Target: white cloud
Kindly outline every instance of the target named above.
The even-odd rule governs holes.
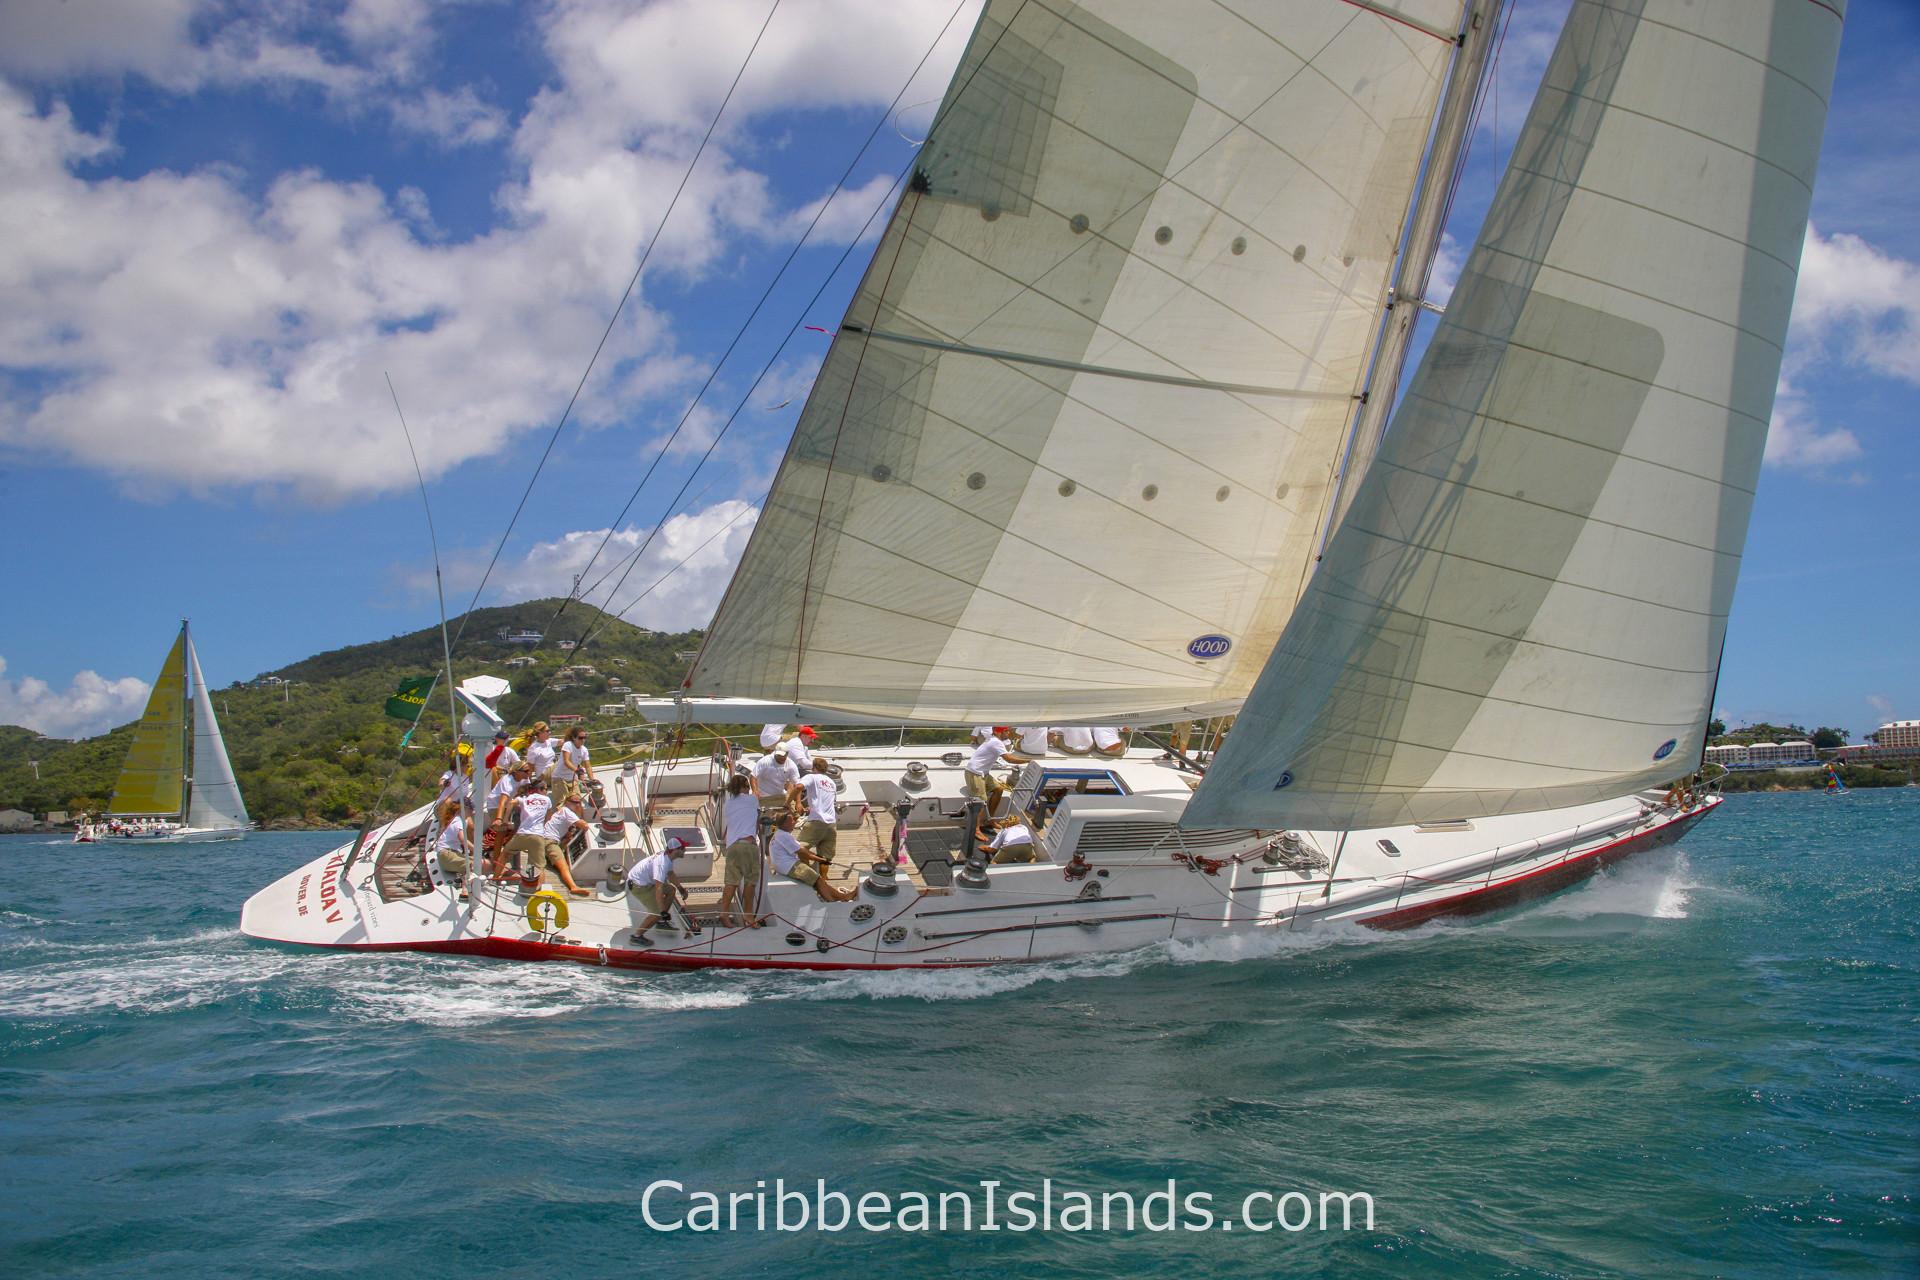
[[[636,11],[622,0],[558,0],[537,16],[557,76],[528,105],[510,140],[521,167],[493,196],[500,224],[462,243],[445,243],[422,194],[290,170],[257,194],[219,167],[91,178],[86,166],[116,146],[111,133],[82,130],[55,96],[43,107],[15,83],[0,91],[0,363],[15,373],[0,402],[0,442],[96,467],[146,489],[268,484],[326,500],[411,486],[409,468],[394,465],[397,430],[382,375],[391,372],[429,474],[496,452],[516,433],[552,423],[674,188],[765,10],[758,0],[672,0]],[[317,86],[348,111],[378,99],[415,125],[454,141],[506,137],[507,116],[467,88],[406,81],[430,39],[434,6],[423,0],[357,0],[343,10],[156,3],[51,6],[83,17],[49,36],[34,5],[0,7],[0,69],[17,76],[138,75],[180,93],[214,82]],[[693,277],[735,258],[738,237],[784,236],[792,223],[737,129],[751,113],[887,102],[951,9],[875,0],[828,0],[776,17],[722,129],[682,198],[649,267]],[[680,386],[689,369],[642,283],[575,415],[584,427],[615,421],[639,408],[632,395]],[[969,25],[959,21],[924,76],[933,84],[945,77]]]
[[[52,737],[67,738],[93,736],[141,716],[151,685],[133,676],[110,680],[89,669],[76,673],[65,690],[57,690],[44,681],[30,676],[14,681],[4,679],[7,661],[0,657],[0,724],[18,725]]]
[[[1820,471],[1861,458],[1866,450],[1848,427],[1820,423],[1815,404],[1798,384],[1829,365],[1842,365],[1920,385],[1920,266],[1884,252],[1859,237],[1843,233],[1828,237],[1809,225],[1804,245],[1785,357],[1764,457],[1771,465]]]
[[[607,540],[607,529],[577,530],[537,544],[516,561],[504,562],[487,589],[489,599],[510,600],[565,596],[572,590],[574,575],[584,571],[583,598],[639,626],[674,631],[704,627],[709,622],[757,519],[758,509],[744,502],[729,500],[668,519],[636,562],[634,554],[647,539],[648,529],[623,527]],[[604,538],[607,548],[593,559]]]
[[[1920,385],[1920,265],[1884,252],[1857,236],[1841,233],[1828,238],[1809,226],[1794,303],[1791,337],[1826,354],[1881,374]]]
[[[1894,704],[1891,698],[1883,694],[1876,693],[1867,695],[1865,700],[1871,709],[1885,722],[1894,719]]]
[[[1804,396],[1783,376],[1778,386],[1763,459],[1773,465],[1811,470],[1821,470],[1862,457],[1863,450],[1856,436],[1844,427],[1822,427],[1812,419],[1813,409]]]
[[[1434,258],[1425,298],[1434,305],[1444,307],[1451,297],[1464,264],[1466,251],[1452,235],[1444,234]]]

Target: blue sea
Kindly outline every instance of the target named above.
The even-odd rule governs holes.
[[[1271,939],[1242,949],[1162,948],[1080,964],[964,973],[843,976],[637,975],[571,966],[299,951],[244,941],[234,926],[247,893],[342,839],[337,833],[260,835],[238,844],[129,851],[23,835],[0,843],[0,1276],[727,1276],[1244,1274],[1783,1277],[1920,1275],[1920,790],[1736,796],[1684,841],[1560,896],[1501,916],[1383,936],[1352,929]],[[884,1193],[893,1211],[950,1192],[948,1230],[924,1230],[910,1211],[884,1231],[775,1230],[777,1179],[812,1212],[821,1178],[830,1193]],[[1145,1210],[1172,1179],[1182,1208],[1175,1230],[1126,1229],[1117,1198],[1104,1232],[1059,1220],[1072,1195],[1126,1194]],[[1325,1192],[1370,1196],[1374,1223],[1318,1225]],[[694,1231],[700,1190],[735,1200],[737,1230]],[[1010,1195],[1052,1204],[1053,1229],[1011,1230]],[[1197,1193],[1216,1219],[1208,1231],[1184,1208]],[[999,1231],[981,1229],[990,1181]],[[749,1199],[765,1182],[766,1230]]]

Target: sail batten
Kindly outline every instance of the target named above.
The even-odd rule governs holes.
[[[1349,828],[1546,809],[1655,787],[1691,768],[1703,739],[1783,349],[1840,23],[1836,12],[1799,0],[1576,0],[1483,228],[1431,344],[1309,587],[1183,821],[1194,827],[1259,825]]]
[[[1239,36],[1149,0],[993,1],[987,6],[902,197],[827,356],[750,542],[686,685],[694,694],[750,697],[930,723],[1146,715],[1237,703],[1300,593],[1340,444],[1381,322],[1386,286],[1453,49],[1397,18],[1458,29],[1462,0],[1416,0],[1387,13],[1309,0],[1231,6]]]

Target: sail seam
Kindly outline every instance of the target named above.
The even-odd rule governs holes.
[[[1715,617],[1710,611],[1695,610],[1575,582],[1525,569],[1514,565],[1467,555],[1444,546],[1403,539],[1375,528],[1359,525],[1358,530],[1373,537],[1416,551],[1424,552],[1523,576],[1555,585],[1577,588],[1620,600],[1698,617]],[[1587,518],[1558,508],[1551,508],[1582,522]]]
[[[1610,112],[1616,112],[1666,127],[1680,133],[1702,140],[1780,173],[1811,193],[1813,188],[1809,179],[1774,161],[1728,141],[1646,112],[1614,102],[1601,99],[1566,88],[1542,86],[1541,96],[1551,93],[1600,106]]]
[[[1741,325],[1665,299],[1550,262],[1542,260],[1535,264],[1539,273],[1550,272],[1655,304],[1714,324],[1753,339],[1777,351],[1784,352],[1784,345]],[[1529,260],[1520,255],[1489,244],[1484,246],[1487,252],[1524,262]],[[1535,292],[1544,292],[1536,283]]]
[[[1582,522],[1653,538],[1681,547],[1738,560],[1739,556],[1732,552],[1692,542],[1686,539],[1656,532],[1643,526],[1625,524],[1590,514],[1585,514],[1500,490],[1485,487],[1444,475],[1433,473],[1382,457],[1375,464],[1475,493],[1486,495],[1561,514]]]
[[[1559,177],[1515,164],[1512,171],[1554,183],[1571,187],[1580,194],[1593,196],[1644,212],[1665,221],[1694,230],[1766,257],[1780,264],[1797,279],[1798,263],[1789,261],[1753,242],[1678,216],[1640,201],[1617,195],[1591,185],[1577,185]]]
[[[1272,397],[1325,401],[1347,401],[1353,397],[1345,393],[1313,391],[1248,384],[1231,383],[1084,363],[1040,355],[979,347],[879,330],[863,330],[848,326],[848,332],[866,332],[883,341],[1000,361],[1030,364],[1072,372],[1149,382],[1182,388]],[[1136,345],[1133,339],[1100,325],[1104,331],[1121,336],[1131,345]]]
[[[1641,13],[1631,14],[1601,0],[1594,0],[1596,8],[1633,17],[1637,24],[1660,28],[1672,34],[1723,50],[1759,67],[1765,72],[1771,72],[1805,90],[1825,110],[1831,105],[1814,88],[1780,66],[1723,41],[1715,39],[1699,31],[1692,31]]]

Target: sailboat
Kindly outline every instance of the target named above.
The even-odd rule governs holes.
[[[401,948],[642,968],[932,968],[1035,961],[1348,922],[1384,929],[1513,905],[1680,838],[1722,801],[1695,783],[1782,354],[1843,17],[1841,0],[1575,0],[1476,242],[1445,305],[1429,296],[1437,247],[1503,13],[1499,0],[1256,0],[1196,13],[1160,0],[989,0],[828,355],[732,581],[679,693],[641,706],[661,724],[951,727],[950,747],[894,742],[830,750],[838,847],[825,891],[759,864],[754,921],[722,910],[720,789],[751,757],[621,768],[572,869],[587,898],[464,872],[427,848],[428,810],[403,815],[258,892],[241,916],[252,937],[332,947]],[[1033,837],[1017,863],[984,852],[977,766],[958,726],[1040,725],[999,806]],[[627,869],[671,847],[686,897],[657,924],[625,888]],[[1113,755],[1077,748],[1093,725],[1146,729]],[[469,698],[462,734],[483,743],[500,719],[487,698]],[[1433,311],[1439,322],[1403,391],[1416,322]],[[1202,750],[1151,726],[1213,724]]]
[[[185,619],[155,681],[104,817],[79,825],[75,842],[118,840],[169,843],[198,842],[240,839],[252,828],[226,749],[188,624]]]

